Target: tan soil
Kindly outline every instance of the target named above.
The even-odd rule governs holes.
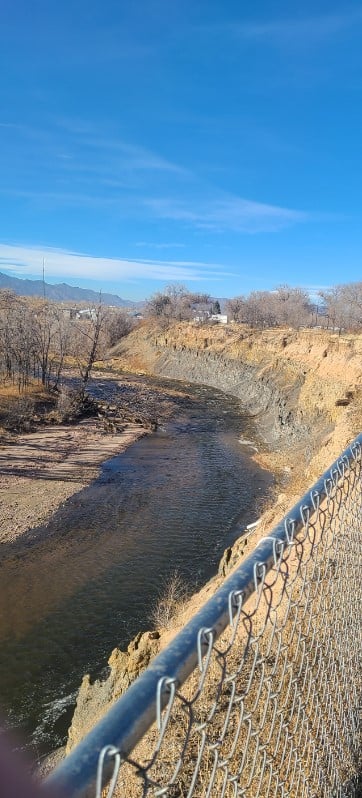
[[[301,385],[295,407],[309,423],[312,432],[297,447],[293,445],[277,450],[272,448],[256,453],[253,459],[275,473],[278,481],[284,474],[285,489],[273,499],[272,506],[265,508],[259,523],[248,536],[239,538],[231,549],[227,550],[220,564],[219,574],[180,607],[171,629],[159,629],[157,637],[153,632],[145,632],[132,640],[125,653],[115,648],[109,657],[110,673],[108,679],[91,684],[89,676],[84,677],[80,690],[67,744],[68,751],[91,729],[156,654],[165,647],[176,634],[215,592],[225,579],[272,529],[362,429],[362,334],[340,336],[328,331],[302,330],[277,330],[251,331],[235,326],[207,328],[184,324],[176,325],[164,331],[146,323],[111,352],[113,368],[126,368],[137,373],[159,373],[158,366],[164,355],[171,352],[176,360],[178,352],[197,352],[201,360],[205,350],[222,355],[231,368],[236,360],[242,372],[244,364],[256,365],[255,379],[260,379],[267,374],[275,375],[277,384],[285,394],[296,379]],[[313,436],[314,424],[319,427],[320,435]]]
[[[0,543],[12,542],[34,527],[47,522],[62,503],[87,485],[98,476],[101,463],[107,459],[122,452],[131,444],[147,433],[145,429],[135,424],[128,424],[122,432],[115,434],[105,434],[96,419],[86,419],[73,426],[65,425],[49,426],[36,432],[18,436],[15,443],[0,447]]]

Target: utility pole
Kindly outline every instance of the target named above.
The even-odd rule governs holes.
[[[43,256],[42,267],[42,273],[43,291],[43,296],[44,302],[46,297],[45,294],[45,260]]]

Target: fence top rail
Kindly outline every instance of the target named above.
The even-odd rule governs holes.
[[[120,752],[122,758],[128,756],[169,702],[169,684],[182,685],[191,673],[202,664],[202,659],[208,650],[210,634],[214,642],[232,621],[242,596],[243,605],[253,594],[284,548],[292,544],[297,533],[308,525],[308,520],[318,509],[323,500],[332,496],[352,465],[362,460],[362,432],[355,439],[274,528],[271,533],[257,544],[255,549],[225,581],[217,591],[138,678],[100,721],[49,776],[44,783],[55,790],[56,794],[65,795],[69,798],[77,798],[94,795],[100,751],[107,746],[112,746]],[[109,767],[104,767],[104,786],[111,776],[113,767],[111,761]]]

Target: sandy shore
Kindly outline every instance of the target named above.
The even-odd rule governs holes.
[[[105,434],[96,419],[85,419],[74,425],[60,425],[48,426],[33,433],[19,436],[13,444],[0,447],[0,543],[8,543],[24,535],[29,530],[48,521],[63,502],[82,489],[98,476],[102,462],[122,452],[130,445],[148,432],[139,425],[128,424],[122,432],[114,434]]]

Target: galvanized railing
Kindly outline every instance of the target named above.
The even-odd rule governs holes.
[[[108,796],[226,797],[264,798],[283,795],[292,798],[327,798],[358,795],[361,758],[360,734],[362,570],[361,563],[362,493],[362,433],[272,532],[254,550],[82,742],[70,754],[46,781],[67,798],[99,796],[109,781]]]

